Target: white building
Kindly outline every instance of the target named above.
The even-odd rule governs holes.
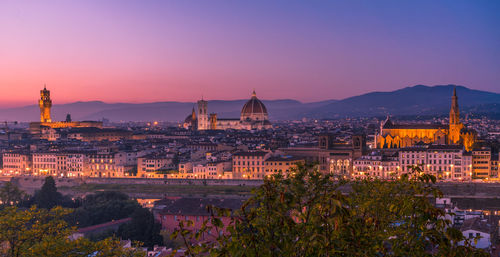
[[[431,174],[442,180],[471,180],[470,172],[464,171],[464,166],[469,167],[463,163],[463,159],[464,151],[462,146],[448,145],[431,145],[429,146],[418,146],[403,148],[399,150],[399,164],[402,172],[407,172],[411,170],[408,166],[419,165],[424,172]]]
[[[231,166],[231,162],[207,162],[205,163],[200,163],[193,166],[193,171],[191,176],[195,178],[202,179],[232,179]]]
[[[58,153],[47,152],[45,153],[33,153],[32,156],[33,168],[32,166],[33,174],[35,175],[58,176],[59,174],[58,169],[60,168],[58,165]]]
[[[86,166],[84,165],[88,162],[86,162],[86,155],[82,153],[65,153],[65,168],[66,176],[69,177],[83,177]]]
[[[2,171],[0,174],[5,175],[5,174],[10,175],[16,175],[30,173],[31,168],[30,155],[26,154],[18,153],[5,153],[2,155],[3,167]]]
[[[273,155],[271,152],[258,151],[248,152],[241,152],[235,153],[232,157],[232,168],[233,178],[238,179],[263,179],[266,174],[265,169],[265,165],[264,161]]]
[[[460,229],[464,237],[470,239],[472,244],[475,248],[485,249],[491,247],[491,237],[493,230],[491,224],[489,224],[487,220],[475,217],[477,218],[466,219]],[[476,244],[473,239],[476,237],[481,237],[477,240]]]
[[[33,163],[32,164],[32,171],[33,175],[45,175],[65,177],[80,177],[84,176],[86,161],[85,163],[86,156],[82,153],[57,153],[48,152],[44,153],[33,153],[32,156]]]
[[[197,102],[198,108],[198,115],[193,111],[191,115],[187,116],[182,127],[200,130],[221,130],[234,129],[239,130],[243,129],[247,130],[258,129],[267,129],[272,128],[266,107],[256,96],[255,90],[253,92],[251,98],[243,107],[239,118],[223,118],[217,117],[217,114],[213,113],[208,114],[208,102],[202,99]]]
[[[401,169],[398,157],[392,156],[385,156],[382,154],[376,152],[370,155],[365,155],[353,161],[353,174],[354,177],[369,177],[383,179],[389,179],[398,176]]]
[[[49,127],[42,127],[40,137],[40,139],[44,139],[50,141],[55,141],[59,139],[60,137],[60,135],[56,129]]]
[[[87,160],[87,166],[88,168],[85,173],[85,176],[96,177],[125,177],[126,170],[125,166],[116,164],[115,155],[114,153],[103,153],[101,154],[94,154],[88,155]]]
[[[157,173],[162,171],[173,170],[177,168],[173,161],[173,157],[168,157],[164,155],[151,154],[146,156],[137,158],[137,177],[148,177],[152,178],[157,177],[164,177],[164,175]]]

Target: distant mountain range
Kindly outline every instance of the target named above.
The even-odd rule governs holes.
[[[448,85],[431,86],[418,85],[389,92],[374,92],[339,100],[330,100],[318,102],[305,103],[295,100],[286,99],[282,100],[262,100],[267,107],[271,120],[281,120],[300,119],[304,117],[311,118],[370,117],[391,115],[396,116],[421,115],[433,115],[437,116],[447,114],[450,108],[452,91],[456,87],[461,112],[500,117],[500,94],[470,89],[462,86]],[[104,118],[114,121],[181,121],[191,113],[191,109],[196,105],[192,102],[162,102],[135,104],[125,103],[116,103],[112,104],[99,101],[90,101],[65,104],[54,104],[52,110],[53,120],[63,120],[69,112],[74,120],[100,120]],[[241,109],[248,99],[241,100],[216,100],[208,101],[208,111],[216,113],[222,118],[239,118]],[[39,121],[39,107],[34,105],[24,107],[0,109],[0,121],[6,120],[15,121]],[[57,103],[57,98],[52,100]]]

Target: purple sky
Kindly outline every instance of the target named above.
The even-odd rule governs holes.
[[[45,82],[52,92],[54,103],[94,100],[111,102],[195,101],[203,95],[205,99],[247,99],[255,87],[259,98],[268,99],[291,98],[306,101],[339,99],[372,91],[388,91],[417,84],[460,84],[475,89],[500,92],[500,1],[396,1],[315,1],[231,1],[151,1],[108,1],[39,1],[1,0],[0,8],[0,106],[12,106],[36,103],[39,91]]]

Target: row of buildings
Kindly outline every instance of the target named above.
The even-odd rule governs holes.
[[[66,152],[35,152],[31,153],[9,152],[3,153],[2,158],[3,167],[0,174],[5,175],[20,176],[24,175],[29,176],[87,177],[110,177],[115,178],[126,177],[149,178],[210,179],[262,179],[267,176],[281,172],[288,173],[300,163],[305,163],[304,159],[284,155],[280,152],[262,151],[241,151],[230,154],[225,158],[221,158],[220,154],[212,156],[212,151],[198,151],[193,154],[199,156],[191,160],[179,161],[176,153],[151,151],[88,152]]]
[[[493,153],[491,148],[485,147],[467,151],[461,145],[424,145],[395,149],[367,149],[363,136],[354,136],[351,144],[332,142],[332,135],[321,135],[317,147],[292,147],[280,148],[274,151],[266,150],[239,150],[226,145],[202,144],[191,146],[189,158],[179,159],[179,153],[152,149],[136,151],[111,151],[107,150],[82,152],[34,152],[30,153],[16,152],[7,152],[2,155],[3,174],[28,175],[51,175],[67,177],[120,177],[210,179],[262,179],[277,172],[290,173],[298,163],[318,163],[320,171],[346,177],[370,177],[384,179],[392,179],[410,171],[410,166],[418,166],[422,171],[433,175],[442,180],[454,180],[489,179],[497,177],[499,165],[498,154]]]

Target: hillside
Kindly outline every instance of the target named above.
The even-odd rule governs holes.
[[[395,116],[406,115],[447,115],[450,106],[452,91],[456,86],[460,109],[464,113],[470,113],[500,117],[500,94],[470,89],[462,86],[447,85],[431,86],[418,85],[389,92],[373,92],[340,100],[329,100],[317,102],[307,103],[289,99],[279,100],[263,100],[268,110],[271,120],[279,120],[300,119],[304,117],[311,118],[368,117],[391,115]],[[192,102],[162,102],[135,104],[125,103],[106,103],[98,101],[78,102],[66,104],[53,104],[53,120],[65,120],[66,114],[71,113],[74,120],[99,120],[106,118],[112,121],[149,121],[153,120],[166,121],[183,121],[186,116],[190,114],[196,103]],[[239,118],[241,109],[247,100],[240,100],[213,100],[208,102],[208,109],[210,113],[217,113],[220,118]],[[39,119],[39,108],[35,105],[16,108],[0,109],[0,120],[35,121]]]

